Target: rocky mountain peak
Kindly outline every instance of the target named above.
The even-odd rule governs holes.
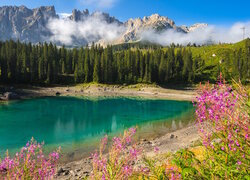
[[[193,25],[188,28],[188,32],[191,32],[197,30],[195,29],[205,28],[209,25],[205,23],[197,23]]]
[[[173,26],[175,25],[174,21],[165,16],[161,16],[158,14],[154,14],[150,16],[148,16],[143,18],[144,23],[151,24],[156,24],[160,23],[165,24],[171,24],[169,25]]]
[[[175,22],[167,17],[163,16],[161,16],[158,14],[154,14],[150,16],[146,16],[142,18],[129,19],[128,21],[124,23],[125,28],[127,29],[126,31],[118,41],[117,43],[127,42],[136,41],[140,40],[140,36],[143,31],[147,30],[164,31],[162,30],[174,29],[178,31],[185,31],[181,30],[175,26]]]
[[[159,26],[164,25],[162,26],[169,24],[170,26],[174,26],[175,25],[174,21],[171,20],[164,16],[160,16],[159,14],[154,14],[150,16],[146,16],[141,19],[142,18],[130,19],[126,22],[125,23],[127,26],[137,28],[143,26],[143,27],[152,26]]]
[[[91,14],[90,14],[88,9],[86,9],[82,11],[75,9],[72,12],[72,16],[71,14],[68,18],[71,20],[78,22],[79,21],[83,21],[87,19],[85,18],[97,18],[101,20],[106,21],[108,23],[113,23],[122,24],[121,22],[114,17],[111,17],[108,13],[104,13],[99,11],[94,12]]]
[[[3,40],[14,39],[14,40],[18,39],[21,41],[36,43],[42,41],[42,37],[45,36],[49,35],[50,33],[45,27],[47,23],[50,18],[58,18],[54,6],[42,6],[38,8],[32,9],[28,9],[27,7],[23,6],[2,6],[4,7],[0,7],[0,39]]]
[[[117,19],[115,17],[111,16],[107,13],[102,12],[98,11],[95,12],[93,12],[91,16],[95,18],[99,18],[98,19],[106,21],[108,23],[116,23],[120,25],[123,23],[121,22]]]
[[[77,22],[78,21],[82,21],[86,19],[86,17],[90,16],[89,15],[89,11],[90,10],[86,9],[82,11],[75,9],[72,11],[72,15],[68,18],[70,19]]]
[[[59,17],[56,13],[54,6],[42,6],[34,9],[30,9],[24,6],[4,6],[0,8],[0,40],[7,40],[11,39],[16,40],[18,39],[23,42],[28,42],[35,43],[42,42],[50,40],[52,33],[47,25],[48,25],[50,19],[59,19]],[[71,15],[66,15],[64,19],[67,19],[76,22],[84,21],[88,18],[95,18],[102,22],[109,24],[115,23],[118,27],[122,29],[121,34],[113,43],[115,44],[120,43],[137,41],[141,39],[142,32],[149,31],[155,31],[155,33],[160,33],[165,31],[171,29],[178,32],[184,33],[188,33],[193,31],[197,29],[207,27],[207,24],[202,23],[198,23],[193,25],[189,27],[185,26],[176,26],[174,21],[165,16],[162,16],[158,14],[154,14],[140,18],[130,19],[124,23],[106,13],[100,12],[98,11],[91,14],[88,9],[82,11],[74,9]],[[87,40],[83,39],[76,38],[74,41],[77,45],[81,46],[86,44]],[[104,42],[104,40],[97,38],[97,42]]]

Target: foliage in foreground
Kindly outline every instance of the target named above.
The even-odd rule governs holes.
[[[108,140],[107,136],[102,139],[101,144],[99,151],[99,154],[96,150],[96,152],[92,154],[93,160],[93,168],[92,179],[97,179],[95,180],[104,179],[127,179],[132,176],[133,173],[137,171],[135,167],[134,166],[134,162],[136,162],[140,153],[140,151],[132,141],[132,136],[135,134],[136,130],[135,128],[131,128],[127,131],[125,131],[123,137],[114,137],[112,140],[113,142],[108,154],[106,156],[102,153],[105,151],[107,144]]]
[[[121,146],[117,156],[116,151],[117,142],[113,140],[113,144],[107,158],[104,159],[104,166],[97,166],[94,160],[93,164],[94,170],[92,179],[115,179],[119,177],[119,179],[249,179],[250,177],[248,172],[249,168],[249,153],[249,107],[247,104],[249,98],[246,91],[241,85],[236,83],[234,89],[224,83],[220,82],[213,86],[209,84],[200,87],[198,96],[195,103],[197,120],[197,125],[203,145],[198,147],[181,150],[174,154],[163,158],[156,156],[152,159],[144,157],[141,164],[134,160],[138,159],[128,158],[130,163],[127,163],[127,156],[130,157],[127,153],[128,146]],[[119,172],[126,167],[130,169],[129,173],[121,173],[117,176],[112,172]],[[102,153],[98,159],[103,160]]]
[[[249,124],[249,108],[247,104],[249,98],[245,89],[240,85],[236,83],[234,92],[231,87],[221,82],[216,86],[212,87],[208,84],[204,86],[200,89],[200,95],[197,99],[197,108],[196,112],[199,130],[203,141],[203,144],[206,148],[206,159],[201,165],[202,169],[199,172],[207,178],[238,179],[246,179],[250,178],[248,174],[249,164]]]
[[[56,171],[56,167],[59,159],[59,153],[60,149],[49,154],[48,157],[45,156],[43,150],[43,144],[38,143],[32,138],[26,145],[26,146],[22,148],[20,152],[18,153],[12,158],[9,155],[7,151],[6,156],[1,162],[0,165],[0,178],[2,179],[6,179],[10,180],[15,179],[41,179],[41,180],[50,178],[54,175]]]

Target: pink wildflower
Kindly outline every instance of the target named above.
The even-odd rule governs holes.
[[[154,147],[154,152],[157,153],[159,152],[159,148],[158,147]]]

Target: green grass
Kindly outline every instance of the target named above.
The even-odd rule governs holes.
[[[211,45],[196,47],[193,46],[189,47],[192,52],[193,58],[200,57],[205,60],[206,65],[215,64],[216,64],[221,60],[225,58],[226,53],[229,53],[230,56],[232,56],[234,51],[245,47],[246,41],[249,41],[249,39],[247,39],[234,44],[219,44]],[[163,49],[165,50],[169,47],[165,47]],[[179,48],[176,48],[176,52],[178,49]],[[215,54],[215,56],[212,55]]]
[[[230,56],[232,56],[235,49],[236,50],[242,48],[244,48],[246,39],[245,40],[238,43],[232,44],[223,44],[213,45],[198,47],[192,47],[190,48],[192,52],[194,58],[197,57],[201,56],[201,58],[205,60],[206,64],[213,64],[217,63],[221,60],[225,58],[226,53],[229,53]],[[215,56],[212,55],[214,54]]]

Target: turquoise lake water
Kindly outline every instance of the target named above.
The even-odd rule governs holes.
[[[157,137],[167,132],[172,131],[192,123],[193,108],[192,103],[188,102],[161,100],[154,100],[138,98],[85,98],[63,97],[48,97],[43,98],[24,100],[0,104],[0,150],[1,156],[8,148],[11,153],[17,150],[33,137],[39,142],[44,141],[46,149],[49,150],[61,146],[65,159],[77,159],[77,155],[88,155],[90,151],[94,150],[97,146],[101,137],[106,134],[113,136],[120,134],[125,129],[134,126],[138,126],[137,138]]]

